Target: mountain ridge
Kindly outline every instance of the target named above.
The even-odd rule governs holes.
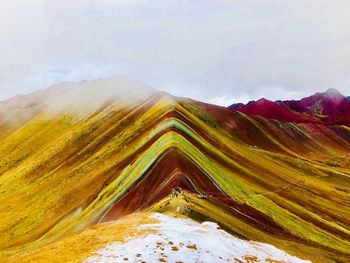
[[[284,122],[303,123],[314,123],[326,125],[350,125],[350,101],[336,89],[331,88],[324,92],[318,92],[313,95],[297,100],[278,100],[274,102],[265,99],[261,99],[256,101],[252,101],[246,104],[237,103],[227,107],[230,109],[239,111],[251,115],[258,115],[269,119],[273,119]]]

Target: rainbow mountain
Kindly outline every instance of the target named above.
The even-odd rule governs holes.
[[[350,128],[345,125],[327,125],[317,122],[285,122],[183,98],[160,92],[124,77],[119,76],[109,79],[55,85],[46,90],[26,95],[21,95],[0,103],[0,262],[7,262],[350,262]]]

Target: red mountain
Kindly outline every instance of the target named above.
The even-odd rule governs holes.
[[[252,101],[244,105],[240,103],[231,105],[228,108],[250,115],[258,115],[270,119],[274,119],[283,122],[308,123],[317,123],[327,125],[346,125],[350,126],[350,100],[335,89],[329,89],[323,93],[318,93],[300,100],[290,100],[273,102],[265,99],[261,99],[256,101]]]

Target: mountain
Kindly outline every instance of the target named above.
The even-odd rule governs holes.
[[[178,98],[166,93],[157,91],[123,77],[86,82],[57,85],[47,90],[17,97],[1,103],[0,162],[0,262],[98,262],[151,261],[155,259],[150,253],[156,254],[159,261],[183,261],[183,257],[221,262],[228,259],[232,262],[302,262],[307,259],[316,262],[348,262],[350,241],[350,129],[345,126],[327,126],[310,123],[295,124],[272,120],[185,98]],[[127,250],[129,246],[135,247],[133,251]],[[271,104],[262,100],[263,105]]]
[[[239,106],[235,105],[228,107],[231,109],[237,110],[244,113],[251,115],[257,115],[265,117],[271,119],[275,119],[284,122],[295,122],[299,123],[304,122],[317,122],[317,119],[310,116],[306,116],[302,114],[292,110],[281,103],[270,101],[266,99],[260,99],[260,100],[249,103],[247,105],[243,105]]]
[[[350,125],[350,102],[347,97],[343,96],[340,92],[332,88],[323,93],[317,93],[309,97],[304,98],[300,100],[294,100],[280,101],[273,102],[265,99],[261,99],[257,101],[252,101],[245,105],[240,103],[231,105],[228,108],[242,112],[249,115],[258,115],[269,119],[273,119],[284,122],[303,123],[316,123],[326,125]]]

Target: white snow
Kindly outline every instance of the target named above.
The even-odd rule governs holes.
[[[273,260],[278,260],[284,262],[311,262],[291,256],[271,245],[257,242],[242,240],[231,235],[220,229],[216,223],[208,222],[198,223],[190,219],[180,219],[157,213],[154,213],[149,217],[158,219],[160,223],[140,225],[138,229],[151,229],[157,232],[136,237],[132,237],[123,243],[117,242],[108,245],[104,248],[95,252],[95,255],[88,258],[84,261],[89,263],[98,262],[183,262],[248,262],[247,257],[256,258],[256,262],[267,262],[268,259]]]

